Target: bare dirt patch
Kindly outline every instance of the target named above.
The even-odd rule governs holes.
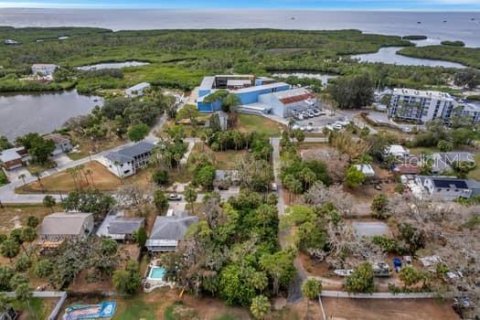
[[[454,312],[449,301],[438,301],[434,299],[360,299],[338,298],[322,298],[323,305],[328,319],[343,320],[357,319],[368,320],[409,320],[413,319],[418,320],[454,320],[459,319],[458,315]]]

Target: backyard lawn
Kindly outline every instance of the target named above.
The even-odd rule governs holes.
[[[266,135],[270,137],[278,137],[281,135],[281,131],[286,127],[274,121],[261,116],[255,115],[243,114],[239,114],[238,121],[237,129],[243,132],[257,132]]]

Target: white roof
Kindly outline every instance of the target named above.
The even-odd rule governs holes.
[[[283,99],[288,98],[295,97],[307,94],[312,94],[310,93],[312,92],[305,88],[295,88],[289,90],[271,93],[273,95],[277,98],[279,99]]]
[[[402,146],[400,145],[390,145],[390,146],[386,148],[386,153],[393,154],[403,154],[408,153],[408,150]]]
[[[251,79],[231,79],[227,81],[227,86],[240,86],[251,85],[252,82]]]
[[[423,90],[409,89],[396,88],[392,91],[394,95],[399,95],[412,96],[429,98],[446,99],[454,99],[448,93],[436,91],[427,91]]]
[[[276,88],[283,87],[287,86],[288,88],[290,85],[286,83],[282,82],[277,82],[279,83],[274,83],[257,86],[248,87],[246,88],[242,88],[237,90],[233,90],[232,92],[237,93],[243,93],[254,92],[266,89],[271,89]]]
[[[354,167],[359,171],[368,176],[374,176],[375,174],[375,172],[373,168],[370,164],[358,164]]]
[[[141,82],[143,83],[140,83],[127,89],[126,91],[129,92],[142,90],[150,87],[150,83],[145,82]]]
[[[33,64],[32,67],[37,68],[55,68],[58,66],[54,64]]]
[[[0,152],[0,162],[6,163],[7,162],[15,160],[19,160],[22,159],[22,156],[17,152],[23,149],[22,147],[18,147],[20,148],[15,148],[4,150]]]

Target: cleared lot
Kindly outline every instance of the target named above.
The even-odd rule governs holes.
[[[329,320],[387,320],[413,320],[429,320],[433,319],[438,320],[455,320],[460,319],[451,307],[450,301],[441,301],[433,299],[360,299],[338,298],[327,298],[323,297],[322,300],[326,315]]]

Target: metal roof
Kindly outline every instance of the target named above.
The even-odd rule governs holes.
[[[25,149],[22,147],[18,147],[20,148],[13,148],[1,151],[0,154],[0,162],[6,163],[7,162],[15,160],[21,160],[22,158],[22,156],[17,152]]]
[[[149,240],[182,240],[184,237],[189,226],[194,223],[198,222],[198,217],[194,216],[157,216],[150,236]]]
[[[54,213],[45,217],[40,227],[39,235],[79,235],[85,232],[83,228],[86,220],[93,216],[91,213],[73,213],[62,212],[58,213]]]
[[[262,90],[273,89],[283,87],[290,87],[290,85],[286,83],[282,82],[276,82],[278,83],[267,84],[258,86],[254,86],[245,88],[243,88],[236,90],[232,90],[232,92],[237,94],[241,93],[245,93],[261,91]]]
[[[126,147],[117,151],[111,152],[105,155],[106,158],[113,162],[121,164],[134,160],[134,157],[150,152],[151,152],[155,145],[149,142],[145,141],[141,141],[131,146]]]
[[[214,85],[215,81],[215,77],[213,76],[207,76],[209,77],[204,77],[200,86],[200,90],[203,90],[212,89]]]
[[[117,218],[110,222],[110,223],[107,228],[108,228],[108,233],[111,234],[132,234],[143,226],[145,218],[135,218],[117,217]]]

